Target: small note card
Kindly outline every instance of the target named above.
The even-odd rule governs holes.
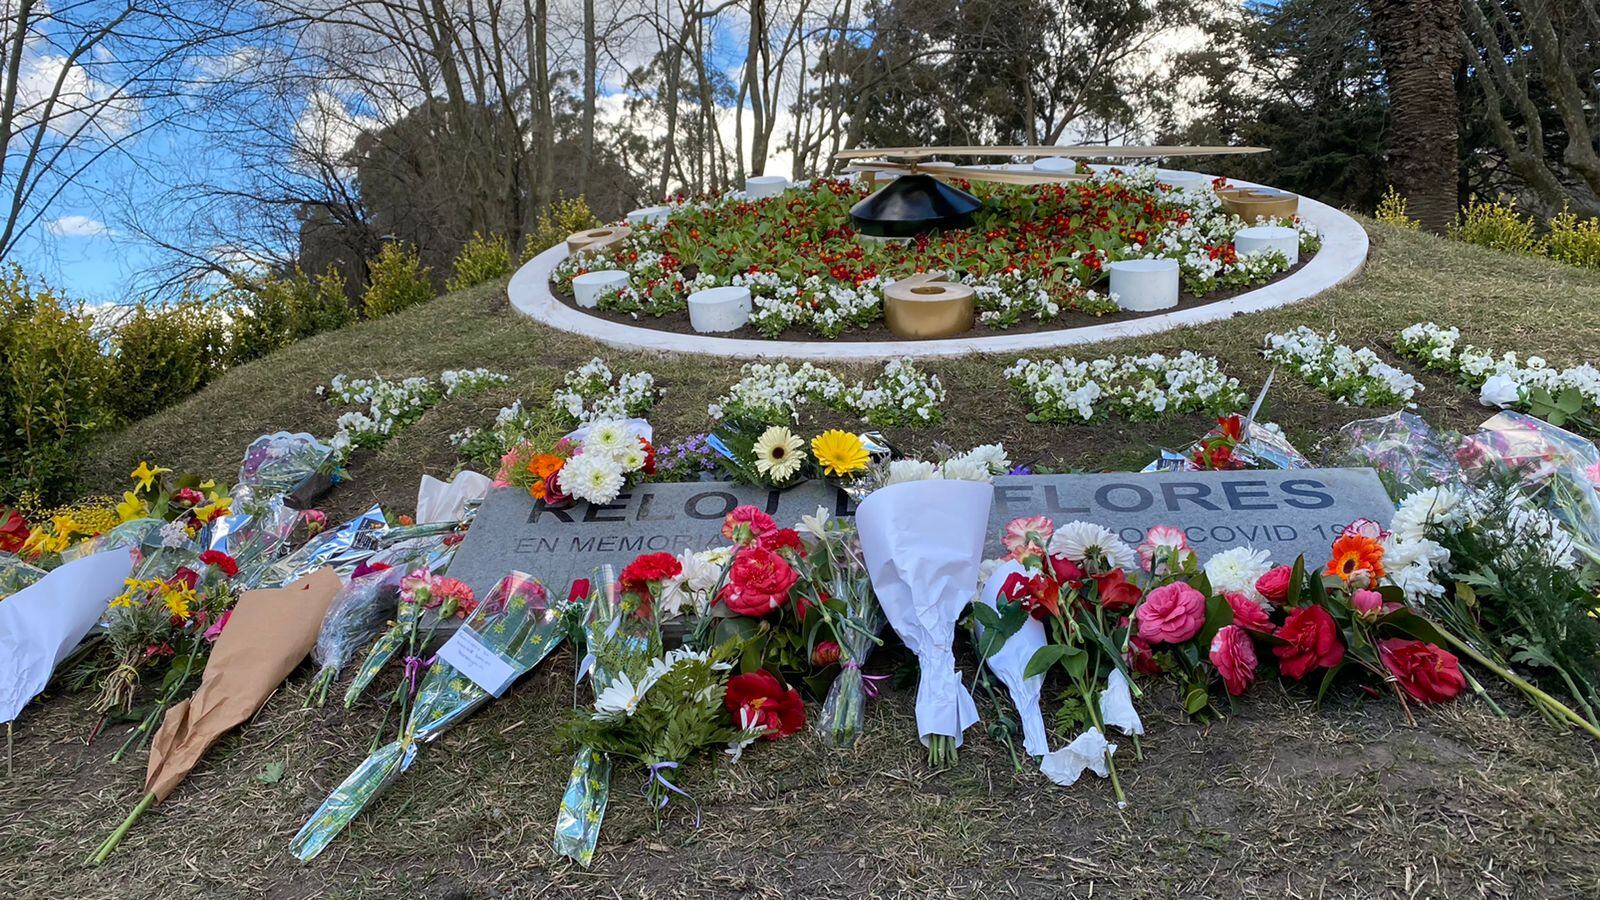
[[[455,667],[458,671],[494,697],[499,698],[509,685],[522,673],[522,669],[506,656],[486,645],[472,628],[463,626],[439,649],[438,654],[440,659]]]

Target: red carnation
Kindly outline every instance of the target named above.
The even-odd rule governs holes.
[[[1379,655],[1383,664],[1406,694],[1423,703],[1441,703],[1455,698],[1465,686],[1465,678],[1460,669],[1458,659],[1449,651],[1424,641],[1397,638],[1379,641]]]
[[[222,572],[226,577],[231,578],[238,574],[239,568],[237,562],[229,555],[221,551],[213,549],[201,553],[198,558],[201,563],[212,566]]]
[[[205,496],[199,491],[193,488],[185,487],[173,494],[171,499],[173,503],[186,507],[192,507],[204,502]]]
[[[749,505],[735,507],[725,518],[722,531],[724,537],[742,544],[749,544],[778,529],[777,525],[770,516],[756,507]]]
[[[724,697],[725,706],[733,717],[735,725],[743,730],[763,730],[767,739],[771,740],[797,733],[805,724],[804,704],[796,690],[784,688],[777,678],[763,669],[733,677],[729,680]]]
[[[1286,602],[1293,570],[1288,566],[1279,566],[1272,569],[1260,577],[1255,586],[1257,591],[1275,606],[1281,606]]]
[[[740,549],[736,554],[725,585],[717,598],[736,614],[757,617],[764,616],[788,602],[790,589],[798,579],[797,573],[780,555],[756,546],[748,546]]]
[[[1123,570],[1119,567],[1107,573],[1092,575],[1098,587],[1098,596],[1101,607],[1110,612],[1123,612],[1133,609],[1143,596],[1142,590],[1136,585],[1128,581]]]
[[[620,579],[622,589],[627,592],[644,593],[648,592],[651,585],[682,574],[682,562],[674,555],[663,552],[640,555],[623,569]]]
[[[1280,673],[1288,677],[1298,679],[1316,669],[1336,666],[1343,660],[1345,649],[1334,621],[1327,611],[1318,605],[1294,609],[1276,634],[1285,643],[1273,647],[1274,654],[1278,657]]]
[[[758,546],[774,552],[789,551],[796,557],[803,558],[806,553],[805,547],[797,531],[787,528],[781,528],[756,537]]]
[[[1222,678],[1229,695],[1240,696],[1254,682],[1258,660],[1249,634],[1236,624],[1222,627],[1213,638],[1209,651],[1209,658]]]
[[[1265,635],[1273,633],[1274,627],[1267,614],[1259,605],[1242,594],[1235,592],[1227,592],[1223,595],[1232,610],[1234,624],[1251,633]]]

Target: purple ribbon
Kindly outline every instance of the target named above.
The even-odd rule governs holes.
[[[418,656],[407,655],[403,660],[403,678],[409,681],[410,694],[414,696],[418,688],[418,678],[424,667],[431,666],[436,659],[437,655],[424,659]]]
[[[875,700],[879,692],[876,682],[888,679],[890,675],[869,675],[862,672],[861,676],[864,695]],[[861,664],[852,660],[847,660],[842,663],[840,668],[861,670]]]
[[[664,761],[648,766],[648,777],[641,791],[648,797],[652,783],[658,783],[670,791],[678,794],[693,803],[695,808],[695,828],[699,829],[701,825],[701,810],[700,805],[694,797],[675,785],[660,773],[665,769],[675,769],[679,767],[678,762]],[[663,795],[657,805],[657,809],[665,808],[671,798]]]

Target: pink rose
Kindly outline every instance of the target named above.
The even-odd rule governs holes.
[[[1253,683],[1258,662],[1251,638],[1245,630],[1235,625],[1228,625],[1219,630],[1212,640],[1209,652],[1209,659],[1223,679],[1226,689],[1231,696],[1239,696]]]
[[[1256,584],[1256,590],[1272,604],[1280,607],[1286,602],[1292,574],[1291,566],[1278,566],[1260,577]]]
[[[1256,634],[1272,634],[1275,629],[1267,614],[1260,605],[1242,594],[1235,592],[1228,592],[1223,595],[1233,611],[1233,623],[1246,631]]]
[[[1379,592],[1367,589],[1354,591],[1351,597],[1350,603],[1352,608],[1358,616],[1364,619],[1376,619],[1381,613],[1384,605],[1382,596]]]
[[[1190,639],[1199,631],[1205,616],[1205,596],[1197,590],[1182,582],[1175,582],[1151,591],[1135,613],[1140,637],[1152,644],[1179,643]]]

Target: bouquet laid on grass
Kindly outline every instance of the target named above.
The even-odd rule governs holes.
[[[453,618],[464,619],[472,615],[478,605],[471,589],[463,582],[423,568],[400,579],[397,609],[394,619],[368,650],[345,694],[345,707],[351,708],[388,663],[403,652],[404,675],[392,698],[391,709],[399,707],[404,718],[404,705],[416,686],[416,677],[425,666],[422,655],[443,622]]]
[[[341,670],[352,660],[359,649],[384,631],[385,627],[396,620],[405,569],[386,567],[369,571],[352,578],[336,596],[323,622],[311,656],[319,668],[310,690],[310,702],[320,707],[325,703],[329,689]]]
[[[650,439],[653,432],[644,420],[595,419],[549,445],[537,439],[523,440],[504,455],[494,481],[496,486],[514,486],[526,490],[534,499],[552,507],[565,506],[577,500],[598,504],[611,503],[630,484],[655,472],[655,452]]]
[[[245,588],[282,586],[324,566],[329,566],[343,578],[348,578],[358,566],[372,556],[375,546],[363,542],[361,538],[388,528],[388,523],[380,506],[376,506],[335,528],[324,529],[325,516],[319,511],[302,512],[301,517],[311,529],[312,536],[292,552],[278,559],[258,559],[255,564],[241,571],[238,580]]]
[[[883,643],[879,636],[888,623],[873,591],[854,521],[830,518],[821,506],[814,515],[803,518],[800,529],[806,534],[808,552],[801,559],[802,576],[798,589],[808,606],[815,608],[830,626],[836,641],[813,642],[810,655],[813,664],[837,662],[839,669],[829,688],[816,726],[832,745],[841,747],[853,744],[864,729],[865,701],[876,693],[873,680],[883,676],[869,676],[862,670],[872,650]]]
[[[846,486],[867,471],[874,458],[887,459],[890,451],[880,435],[873,433],[858,434],[837,429],[823,431],[808,441],[786,425],[751,426],[748,422],[726,421],[707,437],[708,446],[715,452],[724,473],[734,481],[763,487],[787,488],[809,478],[826,478]]]
[[[435,659],[428,667],[414,698],[404,709],[397,738],[372,752],[321,804],[291,842],[291,851],[302,860],[309,860],[323,851],[373,799],[413,765],[422,746],[453,727],[496,697],[445,661]],[[546,589],[538,581],[520,572],[503,578],[471,615],[466,624],[480,644],[509,668],[512,680],[525,674],[551,653],[563,636],[563,624],[549,607]]]

